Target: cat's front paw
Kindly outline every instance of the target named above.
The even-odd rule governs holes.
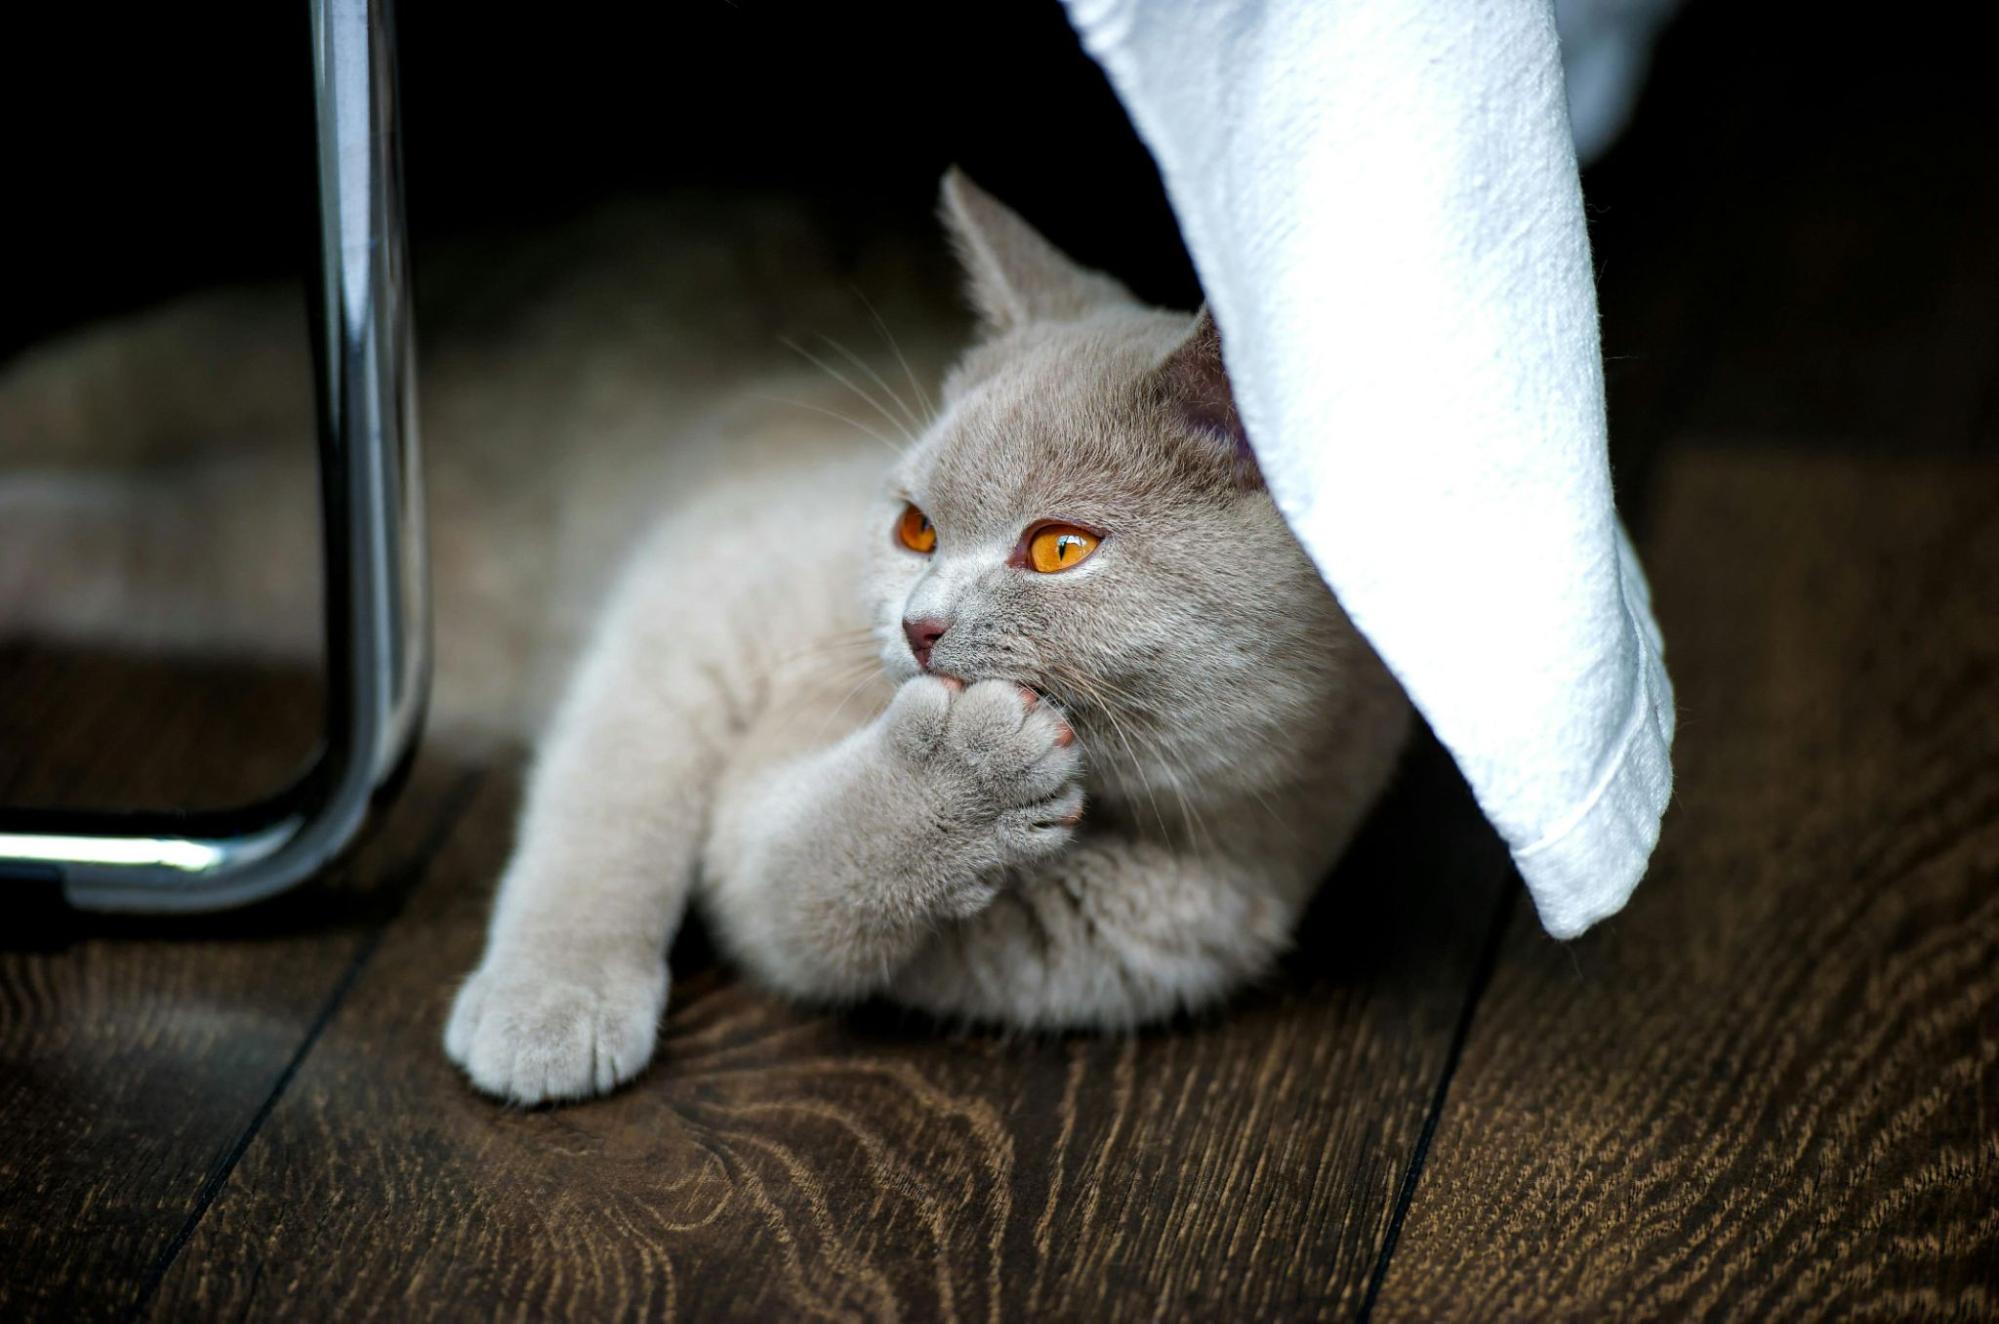
[[[968,685],[935,676],[918,676],[903,685],[883,718],[891,747],[929,791],[954,833],[991,841],[997,865],[1020,864],[1048,856],[1068,845],[1083,814],[1082,755],[1073,731],[1059,713],[1031,690],[1007,681],[985,680]]]
[[[516,953],[491,953],[458,993],[446,1027],[445,1050],[482,1092],[523,1105],[582,1099],[607,1092],[634,1077],[651,1059],[667,997],[668,975],[663,960],[650,963],[553,961]]]

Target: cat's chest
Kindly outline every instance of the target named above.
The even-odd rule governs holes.
[[[740,771],[748,772],[832,745],[875,720],[893,698],[894,686],[872,654],[862,656],[839,639],[823,637],[811,642],[819,647],[812,655],[794,658],[774,668],[767,678],[757,711],[745,725],[732,761]]]

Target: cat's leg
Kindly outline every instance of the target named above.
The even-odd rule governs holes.
[[[726,794],[718,807],[704,873],[717,930],[734,955],[765,981],[800,998],[846,1000],[877,992],[938,929],[986,908],[1007,876],[1057,856],[1069,846],[1082,810],[1081,755],[1067,724],[1028,690],[997,680],[973,685],[922,675],[903,684],[882,716],[835,744],[772,770]]]
[[[677,603],[628,593],[610,612],[546,738],[532,773],[516,849],[502,879],[482,962],[458,995],[446,1029],[446,1052],[488,1093],[525,1104],[593,1096],[632,1078],[651,1058],[668,991],[667,948],[681,921],[715,780],[732,735],[720,673],[700,665],[702,650],[686,637],[693,614]]]
[[[888,992],[897,1000],[937,1015],[1037,1028],[1123,1028],[1215,1002],[1262,974],[1285,948],[1316,877],[1291,860],[1259,859],[1253,844],[1234,860],[1183,852],[1158,843],[1086,835],[1067,853],[1000,892],[986,909],[937,932],[897,973]]]

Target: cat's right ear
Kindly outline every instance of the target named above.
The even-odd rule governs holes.
[[[967,277],[969,297],[986,335],[1000,335],[1034,321],[1072,321],[1103,305],[1133,302],[1130,293],[1113,278],[1077,265],[1015,213],[952,166],[943,177],[939,212]]]
[[[1224,362],[1220,331],[1209,308],[1204,304],[1188,334],[1153,372],[1150,383],[1185,430],[1200,438],[1212,454],[1227,463],[1238,485],[1247,490],[1266,486],[1237,407]]]

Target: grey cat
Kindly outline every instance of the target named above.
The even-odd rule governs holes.
[[[1316,575],[1263,486],[1234,414],[1213,322],[1142,306],[1111,278],[1079,268],[1006,208],[953,172],[943,183],[943,215],[967,272],[981,332],[945,381],[935,415],[887,470],[867,438],[765,448],[768,459],[687,489],[627,565],[538,750],[516,851],[502,879],[483,960],[459,994],[444,1035],[447,1051],[482,1091],[523,1103],[586,1097],[632,1079],[650,1060],[669,985],[665,954],[691,896],[735,961],[773,989],[819,1003],[883,996],[938,1015],[1028,1027],[1122,1027],[1215,1002],[1266,970],[1392,769],[1410,723],[1407,701]]]

